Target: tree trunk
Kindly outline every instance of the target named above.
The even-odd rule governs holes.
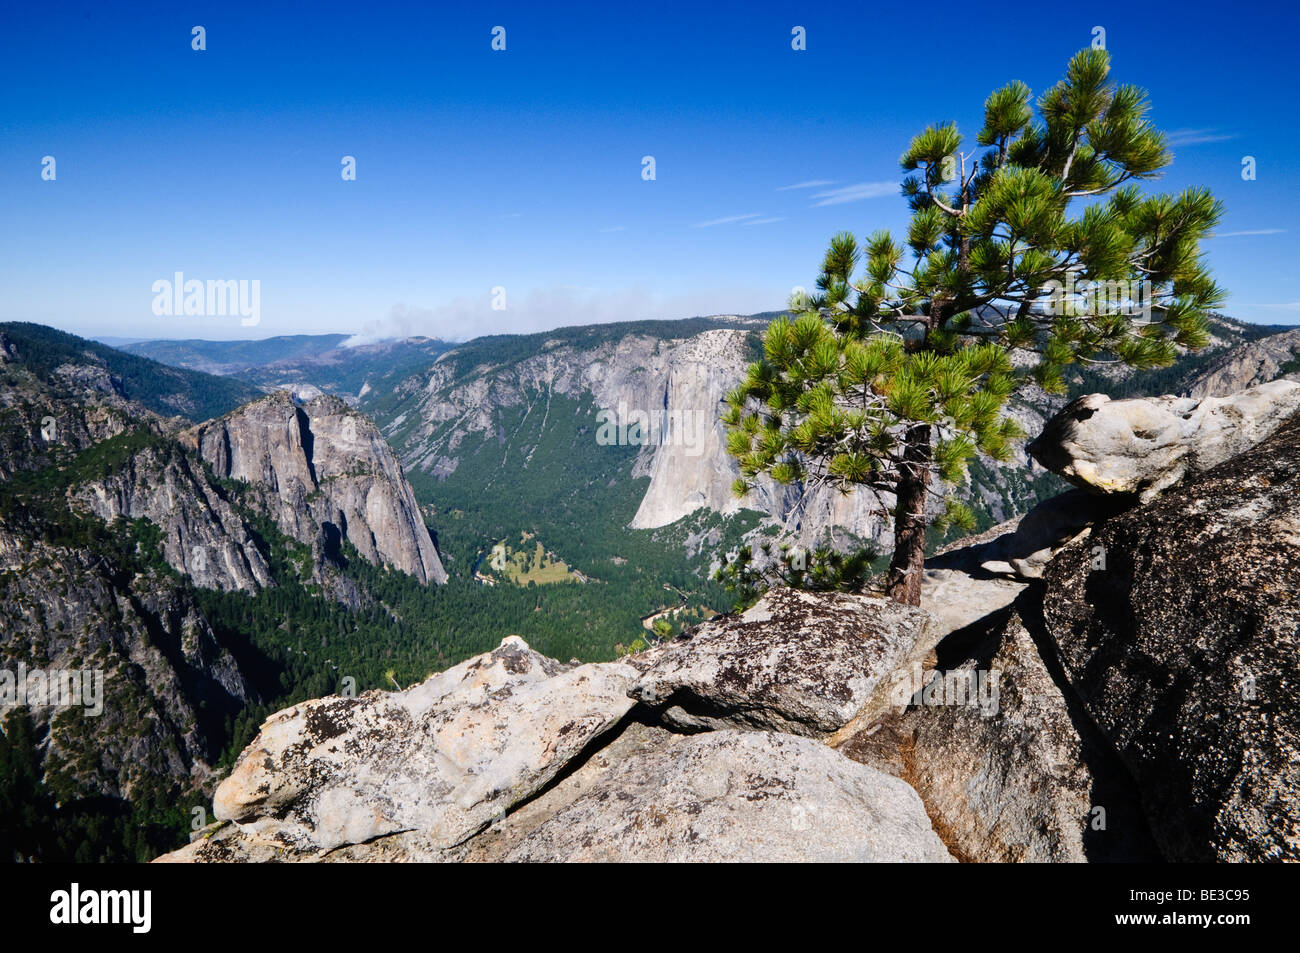
[[[925,509],[930,476],[931,430],[930,425],[915,425],[906,431],[902,474],[896,486],[896,504],[894,524],[894,550],[886,582],[887,593],[892,600],[909,605],[920,605],[926,541],[926,526]]]

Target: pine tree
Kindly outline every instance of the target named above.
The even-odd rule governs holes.
[[[873,492],[882,515],[892,512],[895,546],[885,586],[893,600],[919,605],[931,480],[958,483],[977,452],[1004,461],[1023,432],[1004,411],[1014,391],[1032,381],[1053,394],[1066,390],[1065,369],[1071,364],[1123,363],[1139,369],[1168,366],[1181,348],[1198,349],[1209,341],[1206,312],[1223,301],[1201,255],[1199,240],[1219,221],[1223,207],[1204,189],[1145,196],[1135,183],[1156,177],[1171,160],[1165,137],[1148,119],[1147,93],[1134,86],[1110,84],[1108,53],[1086,49],[1072,57],[1064,78],[1031,105],[1031,90],[1018,80],[993,93],[985,102],[985,123],[968,153],[954,122],[925,128],[902,155],[903,191],[913,213],[904,245],[880,230],[860,245],[850,232],[833,236],[812,295],[792,296],[789,315],[774,320],[764,336],[764,358],[750,366],[746,379],[729,397],[724,422],[742,475],[734,489],[744,495],[764,473],[779,482]],[[949,495],[937,522],[971,527],[973,515]],[[1030,361],[1012,361],[1017,350],[1032,354]]]

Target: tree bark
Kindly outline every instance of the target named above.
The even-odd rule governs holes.
[[[886,581],[886,592],[893,601],[920,606],[925,553],[927,525],[925,511],[930,475],[929,466],[931,455],[931,425],[914,425],[905,434],[904,461],[896,488],[896,503],[894,525],[894,550]]]

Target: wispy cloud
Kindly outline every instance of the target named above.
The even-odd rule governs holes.
[[[809,180],[777,188],[776,191],[781,191],[812,188],[822,187],[836,184],[836,180]]]
[[[900,185],[897,181],[885,181],[865,182],[813,194],[812,198],[818,200],[813,203],[814,207],[834,205],[868,199],[895,195],[899,194]]]
[[[1177,147],[1226,141],[1236,138],[1235,134],[1223,133],[1213,128],[1204,128],[1202,129],[1179,129],[1170,131],[1167,135],[1169,145]]]
[[[1286,229],[1276,228],[1265,229],[1243,230],[1224,232],[1218,232],[1210,234],[1206,237],[1218,238],[1251,236],[1258,236],[1282,234],[1286,232]]]
[[[734,223],[756,218],[760,218],[760,213],[749,213],[749,214],[730,216],[706,221],[693,224],[691,227],[696,228],[702,228]]]
[[[779,222],[785,219],[782,217],[771,217],[769,218],[763,218],[746,221],[743,224],[747,226],[761,225]]]
[[[1256,307],[1300,312],[1300,300],[1295,301],[1280,303],[1266,303],[1254,305]]]

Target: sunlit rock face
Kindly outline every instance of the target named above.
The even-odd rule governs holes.
[[[277,393],[181,435],[220,478],[240,479],[256,489],[283,533],[309,545],[325,536],[348,540],[366,560],[405,572],[422,582],[442,583],[448,579],[400,464],[375,426],[336,397],[322,396],[299,405],[286,393]]]

